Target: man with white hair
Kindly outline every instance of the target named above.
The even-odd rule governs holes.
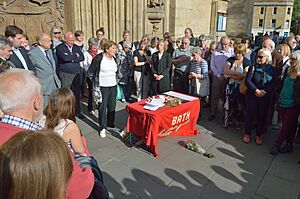
[[[277,69],[279,73],[280,71],[281,73],[281,69],[283,61],[283,57],[280,53],[275,50],[275,44],[273,40],[269,38],[265,40],[264,40],[262,44],[262,48],[266,48],[269,49],[272,55],[272,66],[275,67],[276,71],[276,75],[277,73]]]
[[[4,114],[0,123],[0,145],[16,133],[24,129],[29,130],[39,130],[41,127],[36,123],[42,115],[43,109],[43,99],[42,88],[37,77],[35,77],[33,72],[27,70],[17,69],[12,69],[0,74],[0,108]]]
[[[37,47],[33,49],[28,53],[31,60],[36,70],[36,74],[40,81],[42,85],[44,98],[44,106],[45,108],[48,103],[48,99],[50,94],[56,89],[61,87],[61,83],[56,73],[56,67],[55,62],[52,51],[50,48],[52,43],[51,40],[50,35],[49,35],[45,33],[40,33],[36,36],[36,40],[38,44],[38,46]]]

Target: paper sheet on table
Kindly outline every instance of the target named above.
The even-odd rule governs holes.
[[[197,99],[199,98],[195,97],[179,93],[171,91],[167,91],[169,92],[162,93],[169,96],[176,97],[180,99],[188,101],[192,101]]]
[[[161,107],[162,107],[166,104],[162,104],[159,106],[153,106],[146,104],[143,108],[148,110],[155,111]]]

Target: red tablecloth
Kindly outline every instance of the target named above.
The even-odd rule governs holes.
[[[171,107],[167,105],[164,106],[155,111],[152,111],[143,109],[146,100],[127,105],[126,109],[129,114],[127,125],[127,131],[132,132],[137,135],[141,136],[146,145],[148,146],[155,156],[160,156],[157,152],[157,148],[158,138],[162,138],[168,136],[189,136],[196,135],[200,132],[196,129],[196,125],[200,109],[200,99],[194,99],[196,100],[186,102],[176,107]]]

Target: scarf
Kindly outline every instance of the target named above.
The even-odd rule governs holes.
[[[270,64],[266,64],[268,65],[256,65],[255,71],[263,75],[263,81],[262,85],[264,85],[269,82],[273,79],[273,66]]]
[[[96,50],[94,50],[89,47],[88,51],[89,51],[92,56],[93,59],[98,53],[98,49]]]

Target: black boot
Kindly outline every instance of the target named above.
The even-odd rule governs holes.
[[[289,153],[293,152],[293,145],[290,143],[286,143],[286,145],[284,147],[280,148],[279,152],[282,153]]]

